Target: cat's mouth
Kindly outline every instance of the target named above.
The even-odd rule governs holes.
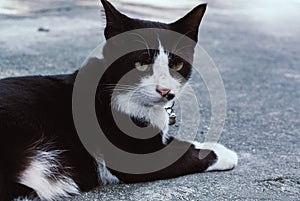
[[[159,94],[143,94],[141,97],[140,95],[137,101],[141,103],[142,103],[143,106],[147,106],[149,107],[157,105],[161,106],[165,106],[168,102],[173,101],[175,97],[175,93],[172,91],[171,91],[163,96]]]
[[[159,106],[163,106],[163,107],[169,103],[170,102],[174,100],[172,99],[170,99],[170,100],[165,97],[162,97],[157,100],[145,102],[142,103],[143,106],[148,107],[152,107],[156,105]]]
[[[153,91],[153,85],[149,85],[152,87],[147,86],[130,88],[131,87],[123,88],[116,88],[113,92],[113,97],[115,97],[115,99],[124,99],[124,102],[133,103],[146,107],[160,106],[164,107],[167,104],[175,99],[175,93],[173,90],[169,89],[165,91],[160,90],[160,91],[154,89]]]
[[[153,102],[158,104],[163,103],[167,103],[173,100],[175,96],[176,95],[172,96],[172,99],[171,97],[170,99],[171,95],[170,97],[162,97],[158,100]]]

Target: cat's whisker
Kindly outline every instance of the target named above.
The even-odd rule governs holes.
[[[192,92],[188,92],[184,91],[185,92],[181,92],[180,91],[179,96],[185,95],[186,96],[190,95],[193,96],[196,94]]]
[[[101,92],[118,92],[116,91],[129,92],[133,90],[119,89],[103,89],[105,90],[101,90]]]
[[[175,54],[176,56],[179,51],[189,47],[193,47],[195,45],[191,44],[189,45],[188,45],[181,47],[180,48],[175,50],[174,54]],[[185,53],[179,54],[182,55],[190,55],[190,54],[183,51]]]
[[[133,90],[119,89],[108,89],[104,90],[101,90],[101,92],[110,91],[119,91],[130,92]]]
[[[111,87],[109,88],[113,90],[116,89],[120,89],[123,90],[121,89],[126,90],[134,90],[137,88],[133,87]]]
[[[141,35],[137,33],[131,33],[131,35],[135,35],[142,39],[144,41],[137,41],[140,42],[146,46],[148,53],[149,57],[151,57],[149,45],[146,39]]]
[[[184,37],[188,37],[185,35],[189,33],[193,31],[189,31],[184,34],[182,34],[182,35],[178,41],[176,43],[173,49],[172,48],[172,52],[176,52],[177,47],[181,41]]]
[[[100,93],[103,94],[107,94],[117,92],[131,92],[135,90],[137,88],[133,87],[121,87],[109,86],[111,87],[107,87],[103,89],[102,89]]]
[[[130,86],[106,86],[108,87],[104,87],[104,89],[112,89],[110,90],[117,89],[128,89],[132,90],[136,89],[136,87]]]
[[[147,53],[150,58],[150,54],[149,49],[146,44]],[[143,41],[139,40],[135,40],[133,41],[138,42],[144,44],[145,44]]]
[[[195,92],[191,89],[190,88],[188,89],[181,89],[179,93],[178,92],[178,96],[184,96],[182,95],[189,96],[195,96]]]
[[[172,48],[172,52],[176,52],[174,51],[178,48],[177,47],[182,39],[184,38],[184,35],[182,35],[178,41],[176,43],[173,49]]]
[[[109,90],[111,89],[107,90],[103,90],[100,92],[108,92],[110,93],[113,92],[111,93],[116,92],[132,92],[132,90],[127,90],[123,89]]]
[[[100,86],[113,86],[126,87],[133,87],[133,85],[119,84],[100,84]]]

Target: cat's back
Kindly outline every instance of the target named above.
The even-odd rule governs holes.
[[[66,104],[71,103],[71,93],[72,88],[66,84],[65,80],[69,76],[65,75],[59,76],[37,76],[15,77],[0,79],[0,129],[9,125],[19,122],[30,123],[29,121],[33,121],[37,120],[42,121],[43,119],[53,117],[64,108],[66,108]]]
[[[36,104],[42,101],[52,100],[59,97],[56,96],[62,94],[67,91],[65,90],[70,90],[68,86],[64,81],[65,78],[67,78],[67,75],[63,76],[35,76],[15,77],[5,78],[0,80],[0,108],[7,107],[14,105],[15,106],[19,104],[26,104],[24,105]]]
[[[44,136],[51,136],[54,138],[65,130],[70,128],[72,120],[72,86],[66,81],[70,75],[61,75],[57,76],[36,76],[16,77],[1,79],[0,82],[0,146],[4,149],[6,144],[10,144],[13,143],[20,147],[27,146],[42,138]]]

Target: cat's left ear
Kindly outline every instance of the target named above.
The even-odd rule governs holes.
[[[103,5],[106,17],[106,27],[104,31],[104,32],[106,39],[108,39],[123,32],[127,31],[130,27],[131,18],[128,17],[117,10],[111,3],[106,0],[101,0],[101,2]]]
[[[198,37],[199,27],[202,19],[206,10],[207,4],[202,4],[196,7],[182,18],[173,23],[170,24],[170,25],[173,30],[178,32],[191,38],[192,39],[197,42],[198,41]]]

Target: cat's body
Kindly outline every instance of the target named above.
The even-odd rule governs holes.
[[[191,173],[215,170],[224,170],[231,169],[237,164],[237,155],[218,143],[210,150],[201,150],[206,153],[205,158],[199,159],[200,148],[204,145],[194,142],[183,142],[167,136],[168,128],[168,115],[164,108],[166,104],[174,99],[185,82],[171,73],[171,69],[178,71],[183,79],[188,79],[191,72],[191,67],[188,63],[192,61],[184,61],[169,53],[163,38],[156,34],[156,50],[139,51],[116,60],[100,81],[96,96],[96,113],[100,124],[106,136],[115,146],[130,153],[141,154],[151,153],[164,148],[172,141],[177,146],[189,146],[188,150],[178,160],[168,167],[158,171],[146,174],[129,174],[111,169],[105,166],[105,157],[93,158],[82,144],[75,128],[72,112],[72,95],[75,80],[78,72],[66,75],[48,76],[36,76],[12,78],[0,80],[0,201],[6,201],[24,197],[33,197],[37,196],[44,200],[54,200],[74,194],[78,194],[104,184],[122,182],[128,183],[170,178]],[[198,28],[205,10],[205,5],[200,5],[183,18],[173,24],[167,24],[130,19],[117,11],[107,1],[103,0],[108,23],[105,32],[106,39],[127,31],[142,28],[156,28],[172,30],[184,34],[197,42]],[[137,125],[145,125],[159,133],[150,139],[135,139],[123,133],[114,123],[112,112],[125,117],[131,117]],[[133,69],[137,77],[133,77],[131,85],[116,85],[122,76]],[[104,50],[104,59],[91,58],[86,65],[102,68],[107,59]],[[111,86],[119,92],[112,96]],[[193,55],[193,47],[189,47],[186,51]],[[161,156],[161,161],[170,156],[166,154]],[[144,62],[141,56],[146,52],[147,57]],[[138,94],[138,99],[130,100]],[[187,30],[183,25],[190,26]],[[105,48],[111,48],[108,44]]]

